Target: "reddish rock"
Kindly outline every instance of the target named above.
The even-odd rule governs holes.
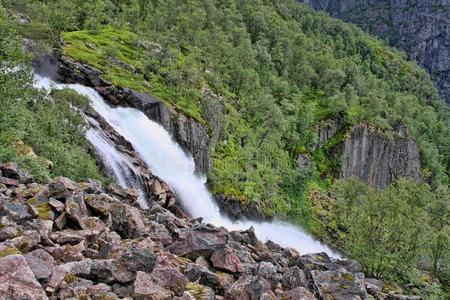
[[[177,241],[168,246],[167,249],[174,254],[194,260],[199,256],[210,257],[212,253],[224,247],[228,239],[228,235],[225,231],[204,226],[197,229],[188,229],[180,233]]]
[[[111,210],[112,228],[115,231],[124,238],[135,238],[140,237],[145,230],[145,226],[140,212],[137,208],[124,204],[119,203],[113,205]]]
[[[11,241],[17,249],[18,249],[23,253],[27,252],[35,248],[38,243],[40,242],[41,238],[37,230],[28,230],[21,235],[11,240]]]
[[[168,290],[158,285],[154,282],[154,278],[150,275],[144,272],[139,271],[137,274],[136,279],[133,286],[134,288],[133,299],[140,299],[145,300],[143,299],[161,300],[172,299],[172,293]]]
[[[48,195],[53,197],[56,198],[65,198],[69,196],[74,191],[78,188],[77,184],[71,180],[67,178],[63,177],[59,177],[49,182],[48,187]]]
[[[260,300],[265,294],[265,297],[269,296],[273,296],[273,300],[275,297],[272,292],[270,283],[266,280],[258,276],[252,276],[244,275],[235,282],[233,284],[229,290],[225,291],[225,298],[230,300],[234,299],[239,300]]]
[[[36,279],[46,279],[50,277],[53,271],[54,267],[54,258],[49,254],[45,251],[41,249],[38,249],[25,255],[24,256],[28,265],[32,271]]]
[[[224,249],[215,251],[211,256],[210,260],[213,266],[218,269],[221,270],[232,273],[242,273],[243,269],[242,265],[238,258],[231,248],[225,247]]]
[[[35,300],[47,299],[46,294],[39,283],[36,279],[32,271],[28,265],[25,258],[21,255],[10,255],[0,259],[0,296],[5,299],[26,299]]]
[[[297,288],[291,290],[283,293],[282,298],[284,300],[315,300],[316,298],[305,288],[301,287],[297,287]]]
[[[65,208],[65,204],[60,201],[57,200],[53,198],[50,198],[48,203],[58,212],[62,212]]]
[[[155,268],[152,273],[155,277],[160,279],[163,283],[165,288],[170,290],[176,294],[176,295],[181,296],[185,290],[186,286],[188,282],[187,278],[176,268],[172,267],[164,267],[158,266],[160,267]]]
[[[74,243],[78,243],[84,240],[86,238],[78,231],[70,229],[66,229],[66,230],[54,232],[51,234],[50,238],[54,241],[59,244]]]
[[[0,184],[4,184],[5,186],[10,187],[14,186],[15,187],[19,186],[19,182],[18,180],[0,176]]]

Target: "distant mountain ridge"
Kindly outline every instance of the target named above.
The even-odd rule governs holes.
[[[316,9],[326,11],[332,16],[355,24],[361,27],[366,31],[383,39],[390,45],[406,52],[409,59],[416,61],[429,72],[437,86],[441,96],[446,103],[450,105],[450,0],[419,0],[415,1],[397,0],[357,0],[299,0]]]

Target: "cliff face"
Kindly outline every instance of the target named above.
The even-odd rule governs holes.
[[[419,0],[415,1],[399,0],[383,0],[379,1],[369,0],[360,1],[352,0],[300,0],[316,9],[326,11],[332,16],[355,24],[361,27],[366,31],[383,39],[390,45],[406,52],[409,59],[416,61],[430,73],[437,86],[444,101],[450,104],[450,0]]]
[[[346,178],[354,176],[376,187],[384,188],[397,178],[402,177],[418,180],[420,179],[420,154],[417,146],[411,138],[407,130],[404,126],[399,126],[395,137],[391,139],[380,133],[366,123],[354,127],[339,149],[341,161],[341,178]]]

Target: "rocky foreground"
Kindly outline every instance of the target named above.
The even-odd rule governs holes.
[[[104,188],[97,182],[93,181],[78,184],[66,178],[57,178],[45,185],[34,182],[33,178],[22,173],[15,164],[0,164],[0,299],[169,299],[416,299],[420,298],[385,293],[384,284],[378,280],[365,278],[358,263],[350,260],[334,260],[323,253],[300,256],[296,250],[282,247],[270,241],[258,241],[253,230],[229,232],[225,229],[203,224],[201,220],[181,219],[163,207],[165,201],[153,201],[148,210],[141,210],[137,205],[137,193],[131,190],[124,190],[114,185]]]

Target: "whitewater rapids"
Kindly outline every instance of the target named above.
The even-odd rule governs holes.
[[[90,99],[92,108],[98,113],[121,135],[130,142],[136,151],[153,173],[166,182],[176,194],[189,214],[193,218],[203,218],[204,222],[218,226],[222,226],[230,230],[245,230],[253,226],[258,239],[265,241],[269,239],[285,247],[291,247],[297,249],[301,254],[323,252],[334,257],[340,257],[338,254],[306,233],[298,227],[290,224],[278,221],[268,222],[258,222],[245,220],[233,221],[220,214],[219,208],[205,185],[205,178],[196,175],[194,159],[184,152],[182,148],[174,141],[170,135],[162,126],[151,120],[143,113],[137,109],[126,107],[110,107],[94,89],[78,84],[63,84],[55,83],[51,79],[35,75],[35,86],[47,90],[69,88]],[[119,184],[125,187],[139,188],[128,177],[120,166],[128,163],[125,156],[120,153],[105,140],[98,128],[88,130],[87,135],[88,140],[92,143],[106,166],[115,176]]]

